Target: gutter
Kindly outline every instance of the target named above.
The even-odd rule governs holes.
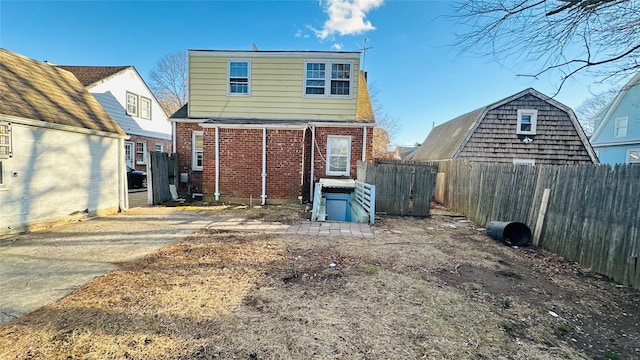
[[[311,128],[312,135],[311,154],[311,161],[310,167],[311,165],[310,178],[310,201],[314,202],[313,201],[314,195],[314,166],[315,144],[315,126],[314,124]]]
[[[216,203],[218,201],[219,201],[220,192],[219,191],[219,173],[220,175],[219,166],[219,128],[215,128],[215,139],[216,137],[215,144],[215,192],[214,194]]]

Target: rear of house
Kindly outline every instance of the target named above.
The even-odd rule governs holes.
[[[71,73],[0,48],[0,147],[0,235],[28,230],[79,214],[104,214],[127,208],[126,183],[122,146],[126,135],[94,98]]]
[[[531,165],[542,164],[564,165],[569,164],[588,164],[597,163],[597,158],[574,114],[570,108],[533,89],[529,88],[502,100],[457,117],[434,128],[414,155],[412,160],[423,161],[437,161],[461,158],[479,162],[507,163]]]
[[[203,196],[206,200],[239,203],[277,203],[302,201],[312,198],[313,184],[323,177],[355,179],[358,160],[371,161],[374,118],[366,84],[366,74],[359,70],[360,52],[264,51],[216,51],[190,50],[189,55],[189,103],[169,118],[175,123],[180,179],[179,192]]]

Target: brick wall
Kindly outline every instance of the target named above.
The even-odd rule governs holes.
[[[318,182],[320,178],[351,178],[355,179],[357,175],[357,161],[362,160],[363,138],[364,128],[321,127],[316,127],[315,134],[316,145],[314,151],[314,178],[313,183]],[[346,136],[351,136],[350,177],[330,176],[326,175],[327,139],[329,135]],[[373,131],[368,127],[366,139],[366,161],[370,162],[373,158]]]
[[[137,170],[143,171],[147,171],[147,167],[146,164],[139,164],[135,161],[136,157],[136,142],[142,142],[146,143],[147,153],[150,152],[154,151],[155,144],[162,144],[164,148],[164,152],[171,153],[172,151],[172,142],[173,141],[144,136],[134,135],[130,135],[130,139],[126,141],[133,143],[133,147],[134,167]],[[147,155],[147,163],[149,160],[148,153]]]
[[[304,157],[304,140],[305,132],[301,130],[274,130],[267,130],[267,202],[270,199],[278,199],[296,201],[301,194],[302,189]]]
[[[189,192],[189,186],[191,186],[191,193],[203,193],[202,186],[202,171],[194,171],[191,169],[192,155],[191,151],[192,143],[192,131],[203,131],[203,129],[198,123],[177,123],[176,130],[177,147],[176,151],[178,158],[178,173],[185,173],[189,174],[190,182],[186,183],[179,182],[178,187],[178,192],[184,194]],[[205,159],[205,164],[208,162]]]

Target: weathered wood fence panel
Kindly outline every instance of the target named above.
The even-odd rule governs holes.
[[[376,211],[394,215],[428,216],[432,197],[435,186],[435,180],[437,172],[437,164],[377,160],[372,164],[359,162],[357,179],[376,186],[376,199],[375,203]]]
[[[163,152],[154,151],[150,153],[151,161],[151,183],[153,198],[153,205],[161,204],[172,199],[169,186],[170,180],[170,162],[168,154]],[[175,180],[175,173],[174,178]]]
[[[439,171],[445,174],[445,206],[464,214],[476,223],[485,226],[492,220],[522,222],[532,227],[536,224],[544,189],[550,189],[549,202],[539,244],[557,254],[580,263],[623,284],[640,289],[640,165],[619,165],[612,169],[608,166],[515,166],[508,164],[471,163],[464,160],[455,160],[441,163]]]

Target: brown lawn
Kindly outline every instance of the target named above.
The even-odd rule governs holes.
[[[640,358],[640,292],[610,282],[560,258],[540,250],[507,247],[487,237],[483,230],[457,217],[436,215],[427,219],[385,217],[375,226],[376,238],[322,237],[202,231],[136,262],[119,264],[119,269],[96,280],[62,300],[0,327],[0,359],[7,359],[371,359],[583,359],[594,358],[625,359]],[[270,218],[269,210],[235,210],[233,216],[243,215],[254,218]],[[337,270],[329,269],[329,263],[337,263]]]

